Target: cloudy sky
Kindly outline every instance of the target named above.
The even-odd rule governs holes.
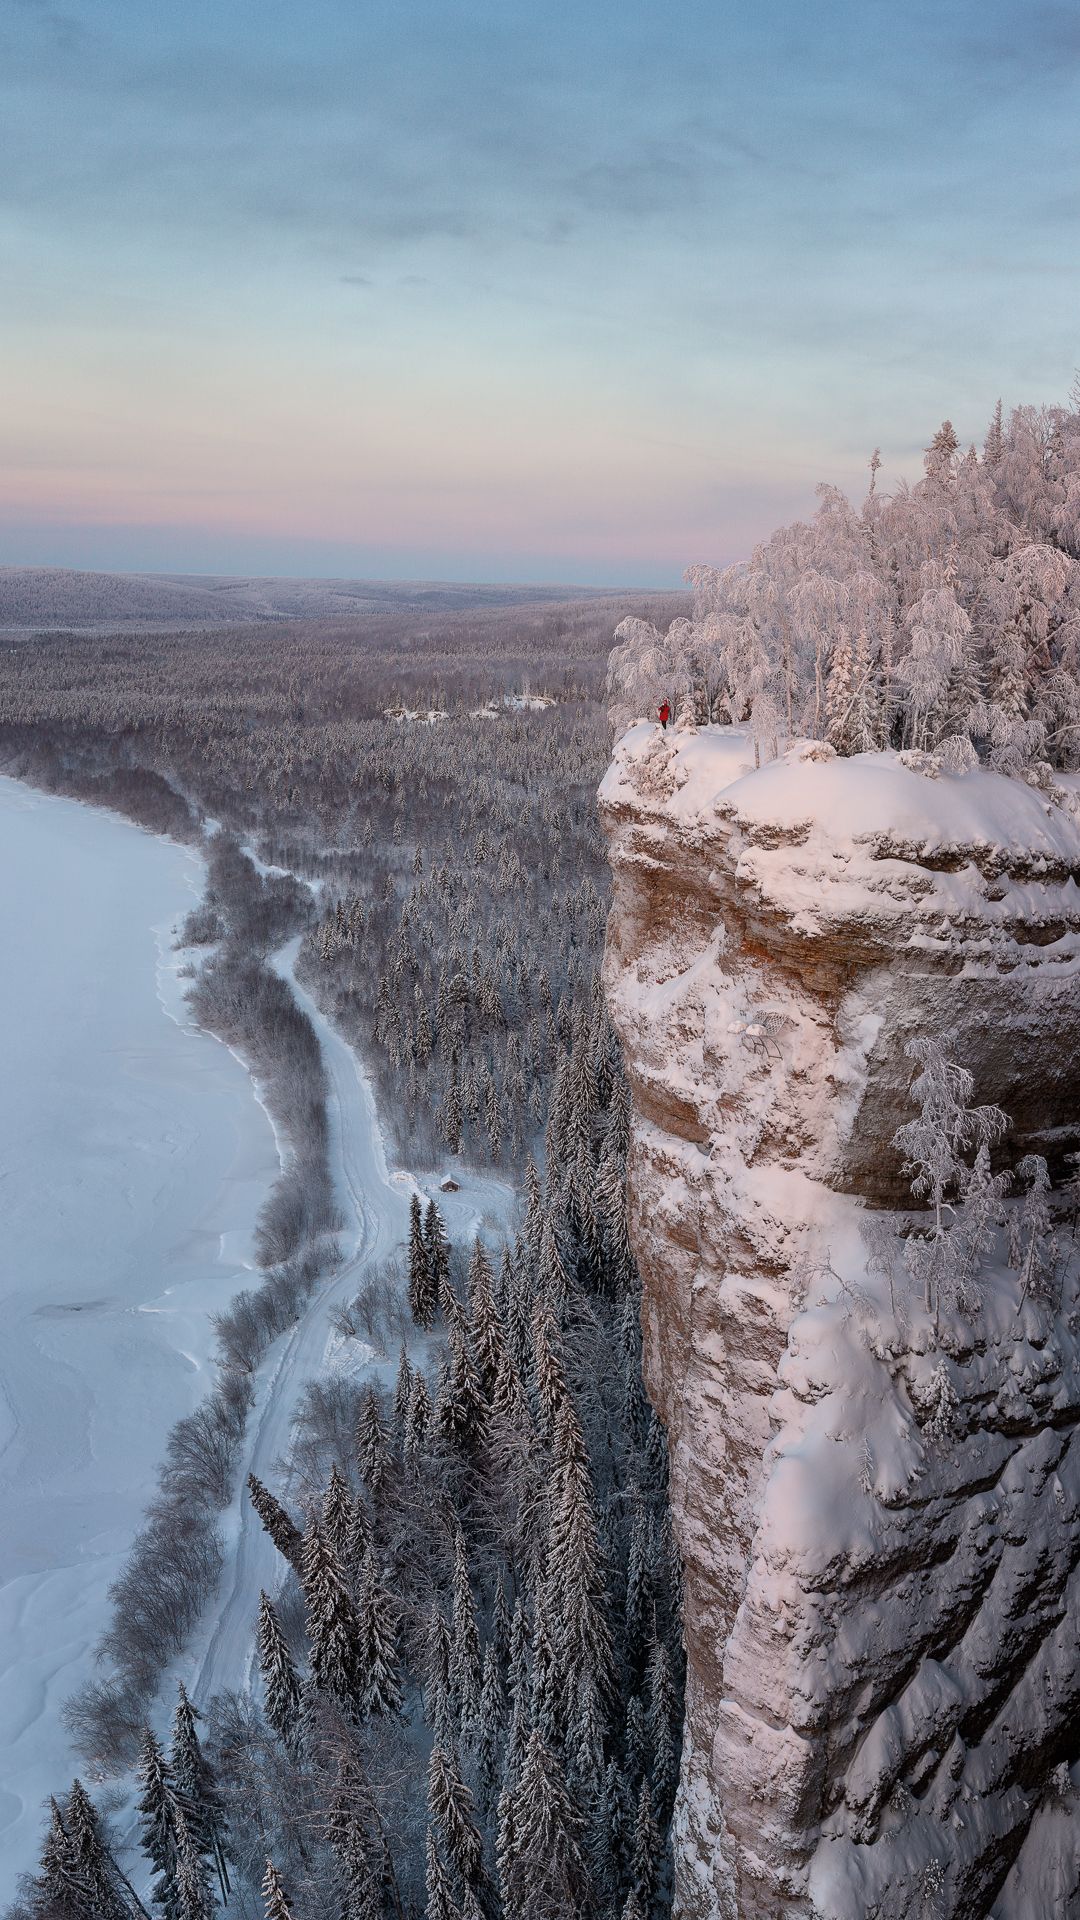
[[[687,562],[736,558],[780,520],[811,510],[818,478],[861,489],[870,449],[881,443],[886,481],[919,471],[919,450],[943,414],[980,440],[993,402],[1064,400],[1080,356],[1080,7],[1028,0],[354,0],[187,0],[174,8],[117,0],[0,0],[0,563],[653,584],[677,581]]]

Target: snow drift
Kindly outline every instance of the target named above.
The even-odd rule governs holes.
[[[804,745],[757,769],[752,741],[732,728],[661,731],[641,723],[623,737],[600,793],[615,879],[605,978],[636,1102],[631,1168],[635,1249],[644,1278],[647,1384],[670,1430],[673,1509],[687,1570],[688,1724],[676,1828],[678,1915],[757,1920],[782,1914],[849,1920],[922,1912],[969,1919],[1069,1912],[1080,1893],[1080,1850],[1067,1811],[1080,1671],[1075,1564],[1080,1557],[1080,1381],[1075,1284],[1066,1271],[1058,1300],[1022,1300],[1015,1275],[989,1261],[977,1311],[932,1322],[908,1291],[894,1209],[911,1204],[893,1135],[910,1116],[910,1038],[953,1030],[952,1052],[974,1074],[976,1097],[1010,1114],[1005,1161],[1036,1151],[1060,1174],[1080,1140],[1080,825],[1070,799],[981,768],[950,775],[889,752],[841,757]]]

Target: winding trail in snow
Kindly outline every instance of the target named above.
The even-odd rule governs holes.
[[[412,1193],[436,1194],[452,1240],[471,1239],[485,1217],[508,1220],[515,1194],[508,1182],[455,1169],[459,1192],[442,1194],[437,1173],[424,1180],[389,1170],[373,1089],[355,1053],[294,976],[301,940],[297,937],[270,962],[288,984],[318,1035],[327,1077],[330,1162],[347,1251],[344,1264],[319,1285],[297,1324],[276,1342],[260,1366],[233,1502],[223,1519],[227,1553],[216,1600],[185,1662],[188,1688],[199,1705],[224,1688],[248,1688],[254,1665],[254,1629],[260,1589],[273,1593],[281,1581],[284,1564],[257,1517],[245,1491],[250,1472],[281,1492],[300,1400],[308,1383],[325,1373],[342,1341],[333,1324],[334,1312],[352,1300],[372,1267],[405,1246]],[[346,1358],[354,1369],[368,1363],[374,1375],[387,1377],[397,1356],[378,1357],[359,1340]],[[414,1352],[423,1353],[427,1339],[418,1334]]]

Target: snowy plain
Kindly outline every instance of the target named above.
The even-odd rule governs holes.
[[[62,1700],[94,1671],[92,1648],[107,1618],[106,1594],[143,1514],[169,1427],[199,1402],[209,1385],[210,1314],[251,1278],[251,1232],[257,1209],[279,1167],[273,1132],[240,1061],[190,1025],[172,944],[174,926],[202,891],[203,863],[191,850],[154,838],[118,817],[0,780],[0,1396],[0,1905],[35,1855],[43,1795],[69,1784],[74,1767],[59,1718]]]

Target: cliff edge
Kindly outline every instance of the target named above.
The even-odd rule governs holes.
[[[912,1206],[893,1135],[911,1117],[909,1039],[951,1033],[950,1053],[974,1074],[976,1096],[1010,1115],[1003,1162],[1037,1152],[1060,1178],[1080,1140],[1080,826],[1069,797],[978,769],[951,775],[916,757],[885,753],[840,759],[811,746],[755,769],[752,743],[731,728],[666,732],[641,723],[620,741],[600,795],[615,883],[604,975],[633,1090],[632,1232],[643,1279],[646,1382],[670,1433],[673,1514],[686,1568],[687,1719],[675,1837],[679,1920],[883,1920],[919,1912],[959,1920],[1080,1914],[1080,1825],[1070,1766],[1080,1754],[1080,1314],[1068,1233],[1054,1241],[1054,1279],[1036,1295],[992,1252],[979,1279],[979,1298],[930,1317],[910,1287],[897,1210]]]

